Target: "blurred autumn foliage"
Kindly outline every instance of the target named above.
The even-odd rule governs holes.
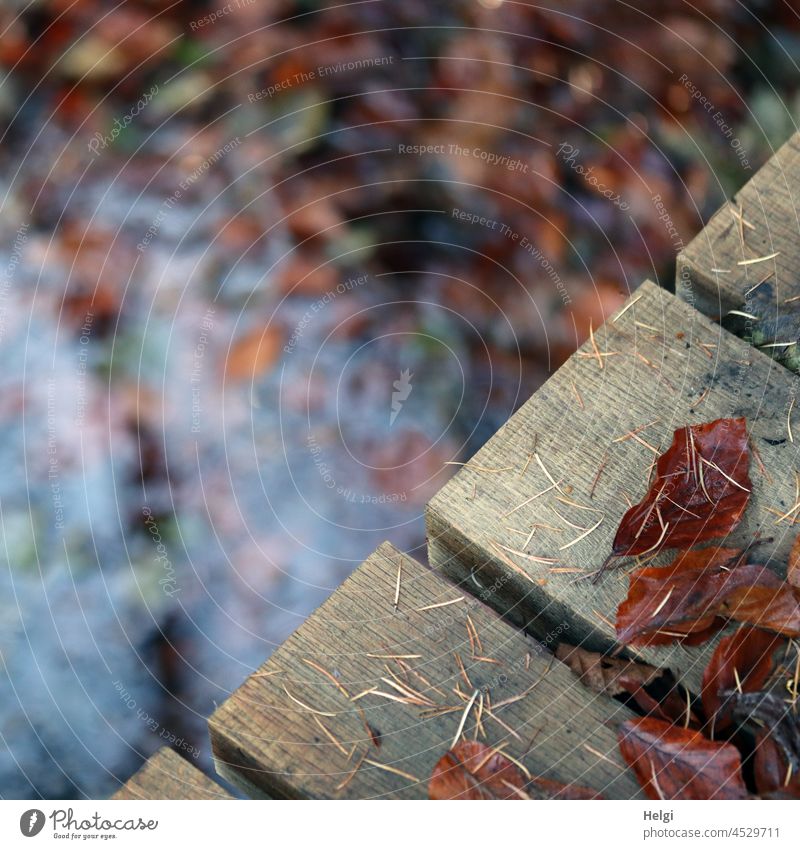
[[[14,71],[5,106],[11,137],[28,146],[30,121],[46,122],[63,142],[52,166],[30,175],[25,188],[36,203],[37,224],[56,229],[70,259],[75,245],[103,278],[84,280],[106,307],[127,277],[132,258],[101,262],[132,247],[121,233],[107,233],[85,208],[61,208],[92,133],[105,134],[155,83],[159,91],[91,170],[116,174],[116,191],[137,191],[147,185],[171,185],[169,174],[189,167],[238,131],[253,132],[237,166],[249,169],[228,218],[192,231],[192,238],[208,238],[218,264],[242,263],[267,240],[285,239],[286,257],[270,277],[270,289],[293,296],[322,294],[339,280],[341,266],[357,263],[391,275],[394,289],[447,303],[503,353],[523,349],[526,389],[562,360],[645,275],[669,284],[673,255],[729,191],[742,183],[793,125],[769,83],[793,65],[798,52],[798,17],[785,5],[755,3],[750,11],[732,0],[661,3],[658,20],[626,4],[572,0],[551,10],[498,0],[452,2],[432,11],[429,2],[363,2],[326,9],[322,3],[241,3],[212,21],[204,20],[225,4],[134,0],[108,11],[95,0],[49,0],[20,17],[8,6],[0,12],[4,34],[0,62]],[[570,302],[566,305],[539,262],[499,230],[452,220],[454,206],[502,223],[537,247],[563,280]],[[523,162],[524,174],[467,154],[398,155],[398,145],[456,145]],[[580,150],[580,162],[631,209],[625,215],[557,156],[558,147],[565,142]],[[744,169],[709,111],[695,103],[684,76],[738,132],[752,169]],[[305,77],[355,60],[373,64]],[[288,83],[271,96],[253,100],[255,94]],[[278,359],[259,353],[262,368]]]

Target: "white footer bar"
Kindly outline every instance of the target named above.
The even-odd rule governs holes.
[[[352,849],[411,849],[440,844],[447,847],[506,846],[544,846],[628,849],[638,846],[722,849],[732,845],[747,847],[800,846],[800,803],[791,801],[699,802],[658,803],[611,801],[579,802],[405,802],[376,801],[346,802],[213,801],[209,802],[86,802],[0,801],[0,846],[85,845],[168,847],[172,849],[202,849],[213,846],[235,849],[254,846],[281,849],[342,845]]]

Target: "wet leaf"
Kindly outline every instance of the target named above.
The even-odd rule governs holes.
[[[563,643],[556,648],[556,657],[569,666],[586,687],[594,691],[612,696],[627,695],[644,714],[667,721],[684,724],[688,721],[690,727],[699,727],[700,723],[683,688],[676,685],[669,671],[638,662],[607,656]],[[654,685],[656,697],[645,689],[648,685]]]
[[[753,761],[753,774],[757,792],[762,795],[779,794],[784,798],[800,798],[800,776],[789,770],[788,762],[780,747],[771,737],[768,730],[763,730],[757,733]]]
[[[623,758],[634,771],[640,784],[649,798],[657,800],[678,799],[745,799],[748,794],[741,775],[741,762],[738,750],[733,745],[710,741],[697,731],[673,726],[662,721],[646,717],[626,721],[621,727],[618,740]]]
[[[735,690],[724,694],[726,707],[730,707],[732,718],[739,723],[753,725],[760,729],[764,729],[767,736],[778,748],[786,764],[791,767],[791,776],[800,777],[800,726],[792,702],[783,698],[783,694],[777,694],[771,691],[741,692]]]
[[[669,566],[643,568],[631,574],[628,596],[618,608],[616,626],[619,642],[636,646],[669,644],[676,641],[697,644],[707,639],[729,619],[791,636],[800,635],[800,604],[791,587],[763,565],[741,563],[741,552],[731,549],[712,547],[700,550],[683,552]]]
[[[619,526],[612,548],[614,556],[638,555],[671,547],[688,548],[701,542],[725,536],[739,524],[748,503],[752,486],[749,477],[749,442],[744,418],[719,419],[709,423],[680,428],[675,431],[671,447],[657,461],[656,476],[645,498],[626,512]]]
[[[721,693],[739,688],[745,691],[758,691],[767,680],[773,667],[773,651],[785,642],[778,634],[751,627],[741,627],[735,633],[720,640],[711,657],[703,675],[702,700],[707,719],[714,719],[714,728],[719,729],[727,725],[727,718],[721,708],[723,704]]]
[[[579,677],[583,684],[593,691],[614,696],[623,693],[632,693],[645,685],[650,683],[662,675],[663,671],[655,667],[632,661],[609,657],[563,643],[557,647],[555,654],[557,658],[569,666],[572,671]]]
[[[526,781],[520,770],[498,751],[479,742],[462,741],[444,755],[437,763],[432,772],[429,784],[429,798],[433,800],[460,799],[466,800],[511,799],[526,798],[525,787]]]
[[[693,710],[692,702],[687,693],[682,687],[675,685],[664,695],[657,699],[652,696],[642,688],[633,693],[632,697],[639,709],[648,716],[685,727],[699,728],[701,724],[700,720]]]

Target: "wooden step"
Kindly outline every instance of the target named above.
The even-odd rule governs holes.
[[[748,311],[748,302],[764,293],[754,288],[770,273],[766,286],[771,287],[776,315],[799,309],[798,301],[786,305],[786,300],[800,295],[800,217],[800,133],[796,133],[753,177],[739,192],[714,215],[707,225],[678,256],[676,290],[679,295],[707,315],[717,319],[732,310]],[[758,262],[752,260],[778,253],[774,259]],[[740,223],[742,213],[746,224]]]
[[[139,770],[112,796],[112,800],[152,800],[233,799],[231,795],[172,749],[164,747],[151,756]]]
[[[503,615],[540,635],[568,622],[570,639],[604,651],[615,646],[613,623],[618,603],[627,595],[627,569],[612,570],[596,585],[583,577],[597,569],[611,549],[613,536],[630,500],[637,503],[646,493],[650,464],[670,445],[675,428],[728,416],[746,416],[751,437],[770,479],[752,462],[753,495],[743,522],[726,542],[733,545],[750,543],[759,530],[775,541],[759,547],[759,556],[784,562],[796,531],[785,521],[776,525],[776,518],[796,503],[797,446],[788,440],[787,413],[793,396],[792,375],[675,297],[647,281],[595,336],[599,355],[588,340],[432,500],[427,511],[430,562],[469,591],[479,593]],[[637,655],[651,663],[673,667],[696,693],[710,646],[695,648],[640,649]],[[619,441],[627,432],[650,423],[637,437]],[[575,507],[565,501],[550,479],[557,481]],[[599,522],[599,526],[578,542],[583,530]],[[540,526],[526,547],[528,533],[537,522]],[[670,560],[667,551],[655,563]],[[800,434],[800,413],[794,426]],[[542,496],[521,505],[546,489]]]
[[[631,713],[609,697],[592,694],[541,646],[505,622],[483,604],[457,590],[451,583],[385,543],[306,621],[292,637],[215,712],[210,721],[212,745],[220,772],[252,795],[298,798],[426,798],[430,771],[454,741],[469,704],[462,735],[501,746],[536,775],[587,786],[614,798],[638,797],[638,785],[620,761],[614,730]],[[447,713],[436,712],[439,705],[451,708]],[[552,645],[564,636],[553,634]]]

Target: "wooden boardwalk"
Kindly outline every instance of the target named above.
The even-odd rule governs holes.
[[[204,774],[187,760],[173,750],[165,747],[157,751],[113,796],[113,800],[174,800],[185,799],[212,800],[231,799],[230,794]]]
[[[608,696],[592,694],[539,643],[508,624],[486,606],[386,543],[381,546],[307,622],[214,714],[209,725],[219,771],[244,789],[278,797],[331,798],[427,798],[427,780],[435,764],[459,735],[505,747],[503,751],[523,762],[531,774],[585,786],[617,798],[638,796],[638,787],[621,764],[613,726],[632,714]]]
[[[729,416],[745,416],[768,476],[754,473],[752,501],[744,520],[727,543],[744,545],[760,532],[773,539],[759,553],[785,559],[795,535],[790,524],[774,527],[775,516],[767,508],[785,512],[795,503],[794,446],[787,437],[787,411],[792,395],[792,375],[669,293],[647,281],[594,337],[597,354],[591,341],[586,342],[430,502],[427,517],[430,561],[466,589],[475,577],[483,587],[502,583],[502,591],[490,595],[489,602],[512,620],[540,634],[568,621],[571,639],[598,650],[615,649],[612,621],[617,607],[627,592],[627,570],[612,570],[596,585],[589,579],[611,548],[614,533],[630,502],[637,503],[647,491],[653,458],[666,450],[677,427]],[[679,671],[691,691],[697,692],[713,642],[698,648],[641,649],[637,653],[642,660]],[[527,547],[522,545],[533,526],[537,528]],[[646,423],[634,438],[625,436]],[[666,551],[656,563],[670,560]]]
[[[754,347],[720,326],[730,312],[747,314],[748,299],[762,286],[778,308],[792,310],[800,285],[795,272],[800,246],[795,196],[800,186],[800,135],[794,137],[711,221],[678,258],[676,296],[648,281],[569,359],[431,501],[426,512],[431,571],[385,543],[211,717],[209,726],[218,772],[252,797],[317,798],[425,798],[433,764],[460,738],[498,746],[530,775],[582,787],[608,798],[638,798],[639,786],[620,759],[615,735],[620,722],[633,715],[620,701],[589,691],[552,653],[561,641],[605,652],[619,652],[612,621],[627,588],[627,570],[611,568],[597,584],[591,579],[609,551],[620,517],[645,494],[655,456],[668,448],[675,428],[723,417],[746,416],[754,455],[752,497],[744,520],[726,542],[743,547],[761,535],[760,562],[784,563],[795,533],[792,523],[778,520],[797,502],[794,423],[800,435],[794,373],[776,362],[762,335]],[[151,798],[160,793],[212,799],[226,793],[161,752],[117,794],[117,798]],[[629,650],[631,656],[672,669],[689,691],[697,694],[713,641],[701,647]],[[164,758],[176,769],[172,787],[162,780]]]
[[[800,310],[800,303],[792,300],[800,291],[800,279],[797,274],[800,257],[800,196],[798,192],[798,176],[800,172],[800,132],[783,145],[780,149],[729,202],[724,205],[678,257],[676,288],[678,294],[707,315],[719,320],[732,310],[745,311],[749,300],[760,293],[758,287],[765,284],[771,288],[775,314]]]

